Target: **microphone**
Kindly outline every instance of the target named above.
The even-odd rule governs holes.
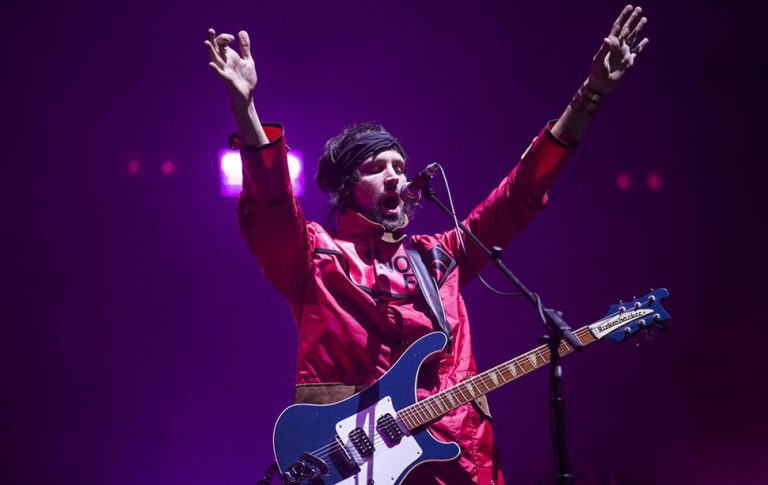
[[[400,190],[400,198],[404,201],[410,203],[415,203],[419,201],[423,190],[436,173],[439,167],[438,163],[433,163],[428,165],[421,171],[409,182],[404,185]]]

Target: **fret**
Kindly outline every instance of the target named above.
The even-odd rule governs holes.
[[[434,399],[426,399],[425,402],[427,403],[427,407],[430,412],[429,411],[429,416],[430,420],[440,414],[436,408],[436,404]]]
[[[466,379],[462,382],[403,409],[397,414],[404,424],[410,431],[462,405],[544,365],[550,362],[552,357],[551,350],[546,346],[540,346],[524,354],[475,376]],[[597,341],[588,326],[575,330],[574,334],[582,345],[587,345]],[[565,355],[574,352],[574,348],[563,340],[558,348],[559,355]]]
[[[423,401],[422,402],[418,402],[415,406],[417,411],[420,422],[426,422],[427,414],[422,403]]]
[[[488,373],[488,374],[490,378],[493,382],[495,386],[498,386],[499,384],[499,378],[495,370],[493,370]]]
[[[479,389],[481,394],[485,394],[491,390],[488,385],[486,381],[482,375],[479,375],[474,378],[475,381],[480,384],[485,388],[485,391],[482,391],[478,385],[478,389]]]
[[[468,389],[471,397],[474,398],[477,392],[473,386],[471,381],[470,380],[466,380],[468,381],[465,381],[467,389]]]
[[[441,414],[444,414],[447,410],[441,401],[440,396],[439,394],[436,395],[432,397],[440,410]]]
[[[451,411],[452,407],[448,401],[446,399],[447,394],[444,392],[439,394],[441,403],[445,409],[445,412]]]
[[[467,399],[464,393],[464,387],[465,387],[462,382],[462,384],[459,384],[454,388],[459,391],[461,398],[460,400],[464,402],[467,402],[471,399]]]

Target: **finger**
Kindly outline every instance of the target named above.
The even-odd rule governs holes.
[[[626,38],[634,29],[639,19],[642,12],[642,7],[636,7],[632,12],[622,28],[619,37],[622,38]]]
[[[632,31],[627,37],[628,42],[630,42],[634,40],[638,37],[640,33],[647,23],[647,19],[646,17],[642,17],[635,28]]]
[[[250,50],[250,41],[248,33],[245,31],[239,31],[238,35],[240,46],[240,54],[243,59],[248,59],[251,57]]]
[[[221,77],[226,79],[225,72],[225,71],[214,62],[210,62],[208,65]]]
[[[219,66],[223,65],[224,61],[219,55],[219,54],[213,46],[213,44],[207,39],[204,43],[208,52],[210,58],[212,62],[217,64]]]
[[[226,52],[230,43],[234,41],[234,35],[223,33],[216,36],[215,40],[215,44],[217,48],[218,53],[222,59],[226,59]]]
[[[618,17],[613,24],[611,31],[609,35],[618,36],[625,21],[632,11],[632,5],[626,5]]]
[[[611,48],[611,42],[609,38],[604,38],[599,49],[593,58],[593,62],[601,64],[603,63],[605,59]]]
[[[227,45],[234,41],[234,36],[230,34],[224,33],[217,35],[215,39],[216,40],[216,44],[220,46],[223,45]]]
[[[632,51],[635,56],[639,54],[645,47],[649,42],[649,38],[644,38]]]

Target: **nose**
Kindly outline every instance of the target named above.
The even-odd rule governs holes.
[[[400,183],[401,175],[397,174],[395,170],[391,168],[388,168],[383,182],[386,189],[389,190],[396,190]]]

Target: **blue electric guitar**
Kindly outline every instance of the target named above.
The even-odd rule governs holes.
[[[460,454],[458,444],[437,441],[425,426],[450,411],[547,364],[550,360],[550,349],[544,345],[420,401],[416,401],[416,379],[421,365],[427,357],[442,350],[447,340],[444,334],[435,332],[416,340],[379,381],[357,394],[337,403],[328,405],[299,404],[288,407],[280,416],[275,426],[273,443],[276,460],[284,484],[399,484],[413,468],[424,462],[453,460]],[[645,296],[612,306],[603,319],[574,331],[575,336],[585,345],[604,339],[621,342],[639,331],[671,319],[659,303],[670,294],[666,289],[658,289]],[[559,355],[567,355],[574,350],[564,342],[559,347]]]

